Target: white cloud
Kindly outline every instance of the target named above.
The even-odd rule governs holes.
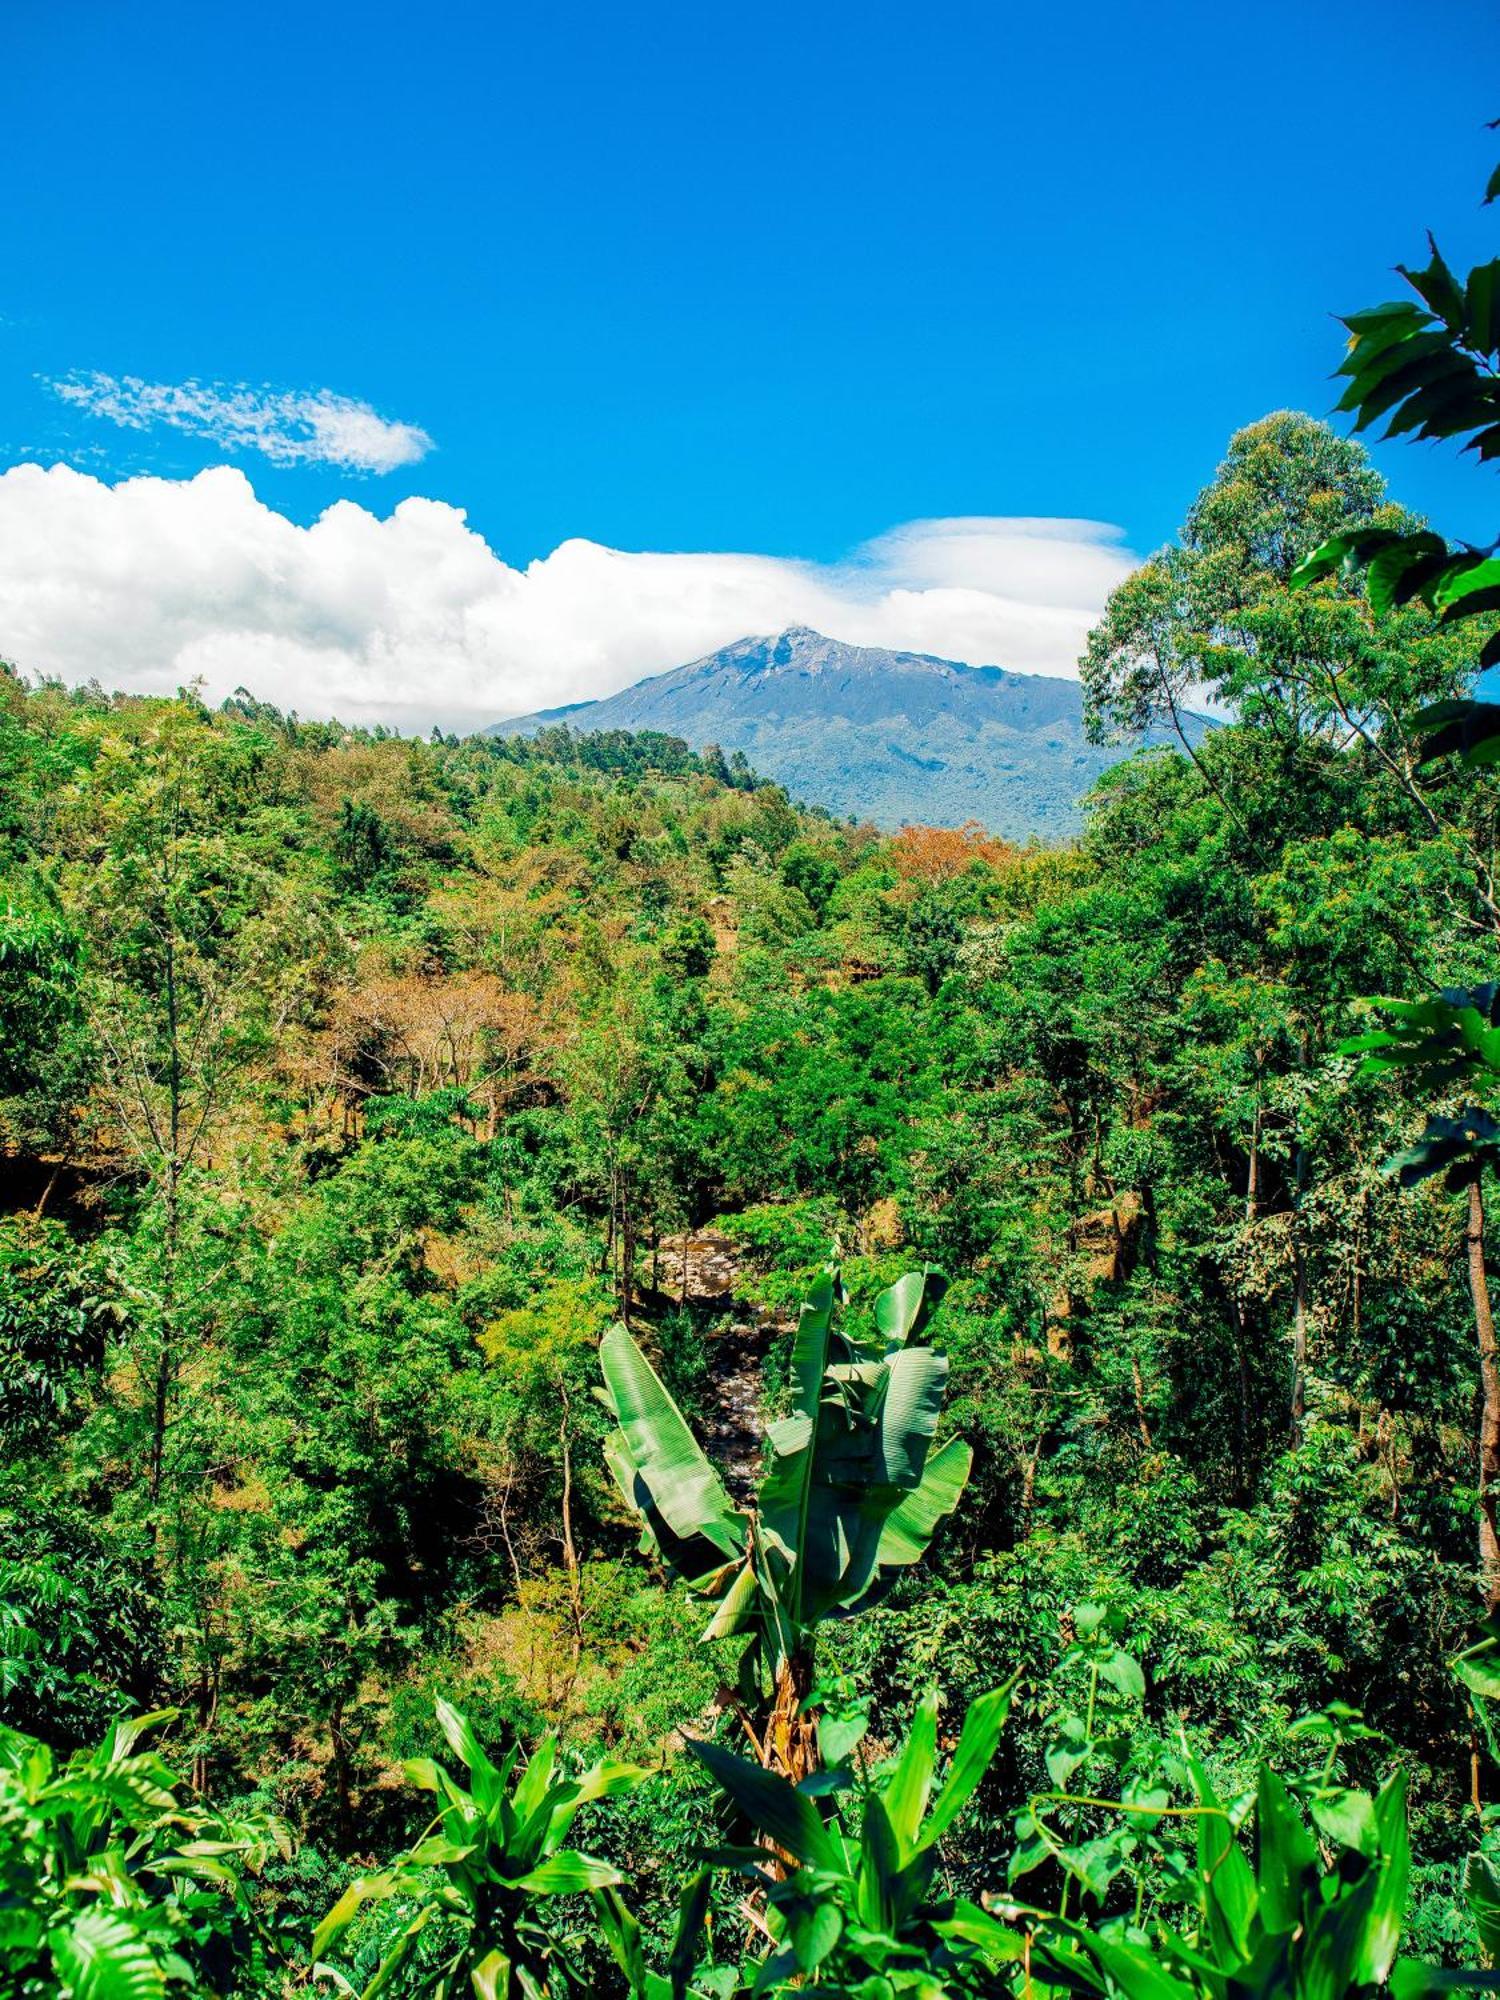
[[[157,384],[92,371],[54,380],[49,385],[59,397],[89,414],[138,431],[161,425],[210,440],[222,448],[257,451],[277,464],[316,463],[381,474],[422,459],[432,448],[432,439],[417,426],[382,418],[370,405],[328,390],[285,392],[239,384]]]
[[[0,653],[28,672],[161,693],[200,676],[212,701],[241,686],[300,714],[415,728],[473,728],[526,710],[601,696],[737,639],[801,623],[851,643],[886,645],[1031,672],[1072,675],[1089,625],[1132,560],[1114,529],[1086,521],[987,518],[908,523],[833,566],[738,554],[628,553],[573,539],[521,570],[507,565],[449,504],[407,498],[386,519],[341,500],[305,529],[260,503],[243,473],[222,465],[183,482],[141,477],[111,485],[67,467],[20,464],[0,475]]]

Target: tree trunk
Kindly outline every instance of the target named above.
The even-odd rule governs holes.
[[[574,1539],[572,1514],[571,1407],[566,1387],[559,1385],[564,1413],[559,1434],[563,1473],[561,1504],[561,1541],[569,1594],[571,1635],[568,1695],[570,1700],[580,1668],[584,1639],[584,1602],[582,1576]]]
[[[631,1322],[635,1256],[635,1227],[631,1201],[631,1189],[627,1181],[622,1187],[621,1240],[621,1265],[619,1277],[619,1309],[622,1322],[628,1327]]]
[[[1138,1357],[1132,1354],[1131,1367],[1134,1403],[1139,1433],[1145,1450],[1149,1453],[1153,1451],[1154,1447],[1147,1417],[1143,1378]]]
[[[805,1704],[813,1684],[813,1658],[811,1645],[803,1643],[783,1663],[777,1675],[773,1703],[762,1743],[762,1764],[780,1773],[795,1785],[818,1768],[816,1726],[811,1716],[806,1713]]]
[[[334,1705],[329,1722],[331,1756],[334,1768],[338,1825],[346,1848],[352,1843],[353,1833],[352,1790],[348,1745],[344,1730],[344,1702],[341,1697]]]
[[[1295,1450],[1303,1440],[1306,1409],[1307,1323],[1307,1267],[1302,1235],[1301,1211],[1306,1175],[1306,1149],[1299,1144],[1296,1154],[1294,1203],[1291,1221],[1294,1293],[1292,1376],[1289,1419],[1289,1445]]]
[[[1469,1282],[1474,1312],[1480,1365],[1481,1407],[1478,1444],[1479,1548],[1481,1589],[1488,1610],[1500,1605],[1500,1534],[1497,1530],[1497,1491],[1500,1487],[1500,1359],[1497,1355],[1496,1332],[1485,1261],[1485,1215],[1480,1180],[1477,1173],[1469,1188],[1465,1237]]]

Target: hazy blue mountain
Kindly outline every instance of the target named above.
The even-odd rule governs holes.
[[[744,753],[752,766],[802,800],[894,828],[906,822],[953,826],[974,818],[1006,838],[1067,835],[1080,825],[1079,801],[1102,772],[1129,749],[1093,747],[1084,738],[1079,685],[1069,680],[963,665],[929,656],[847,645],[797,626],[772,637],[747,638],[678,669],[647,679],[607,699],[516,717],[493,726],[492,734],[529,734],[549,724],[566,723],[575,731],[652,730]],[[1198,736],[1210,725],[1194,716],[1190,727]]]

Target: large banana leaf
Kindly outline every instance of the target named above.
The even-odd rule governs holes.
[[[910,1273],[880,1295],[874,1310],[885,1356],[833,1362],[831,1320],[836,1281],[830,1276],[809,1299],[799,1323],[792,1364],[794,1414],[770,1428],[771,1462],[758,1498],[765,1533],[794,1563],[789,1609],[800,1625],[850,1610],[890,1585],[881,1568],[917,1559],[939,1521],[955,1505],[970,1463],[967,1451],[948,1454],[933,1485],[924,1488],[927,1457],[941,1411],[948,1373],[947,1358],[919,1342],[947,1283],[938,1272]],[[911,1499],[914,1503],[888,1542],[887,1527]]]
[[[887,1354],[921,1338],[947,1289],[948,1281],[943,1273],[930,1266],[906,1274],[878,1296],[875,1309],[877,1327],[885,1342]]]
[[[972,1449],[964,1439],[954,1437],[929,1456],[918,1485],[905,1494],[883,1523],[876,1562],[881,1571],[907,1566],[922,1558],[939,1523],[955,1510],[966,1486],[972,1464]]]
[[[705,1542],[731,1561],[744,1553],[746,1537],[745,1518],[732,1504],[720,1478],[694,1438],[682,1414],[624,1325],[616,1325],[605,1334],[600,1350],[601,1368],[621,1430],[609,1442],[607,1457],[627,1502],[638,1509],[656,1534],[659,1520],[669,1533],[658,1537],[665,1557],[692,1578],[697,1557],[693,1544]]]

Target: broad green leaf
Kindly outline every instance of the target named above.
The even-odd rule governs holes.
[[[434,1703],[436,1719],[446,1740],[470,1773],[475,1801],[483,1809],[488,1809],[501,1790],[500,1775],[484,1750],[467,1718],[443,1697],[437,1696]]]
[[[1410,1881],[1411,1861],[1407,1814],[1408,1779],[1405,1771],[1397,1771],[1387,1781],[1373,1802],[1380,1862],[1379,1874],[1369,1915],[1361,1936],[1356,1976],[1365,1984],[1383,1985],[1390,1971],[1400,1942]]]
[[[759,1580],[752,1561],[747,1558],[735,1574],[734,1579],[699,1642],[704,1643],[739,1632],[752,1622],[760,1592]]]
[[[166,1974],[149,1944],[122,1914],[97,1905],[78,1914],[67,1927],[52,1931],[48,1939],[53,1966],[73,2000],[156,2000],[166,1992]]]
[[[972,1450],[965,1440],[954,1437],[928,1456],[920,1483],[903,1497],[882,1526],[876,1561],[881,1569],[909,1566],[923,1556],[939,1523],[956,1509],[967,1482],[972,1463]]]
[[[901,1843],[881,1797],[874,1795],[867,1798],[861,1831],[858,1901],[860,1919],[869,1929],[888,1932],[893,1926],[896,1884],[902,1862]]]
[[[605,1335],[600,1348],[601,1367],[636,1476],[646,1489],[650,1503],[684,1542],[701,1535],[731,1558],[743,1549],[743,1525],[717,1474],[697,1443],[682,1414],[624,1325],[615,1325]]]
[[[711,1869],[704,1867],[698,1870],[682,1893],[668,1966],[672,2000],[684,2000],[699,1955],[711,1904],[713,1878]]]
[[[906,1346],[921,1337],[948,1288],[948,1280],[941,1271],[931,1266],[904,1275],[879,1295],[875,1303],[876,1326],[889,1351]]]
[[[1203,1766],[1194,1760],[1189,1767],[1200,1807],[1207,1808],[1197,1818],[1197,1863],[1211,1935],[1221,1956],[1230,1954],[1243,1959],[1248,1949],[1249,1926],[1256,1907],[1256,1887],[1250,1868],[1236,1841],[1233,1829]]]
[[[570,1850],[566,1850],[544,1860],[514,1883],[516,1889],[538,1896],[568,1894],[616,1886],[625,1879],[619,1869],[608,1863]]]
[[[805,1973],[814,1971],[835,1948],[843,1931],[843,1915],[837,1904],[823,1899],[800,1899],[792,1904],[787,1914],[788,1933],[799,1964]]]
[[[929,1689],[919,1703],[896,1767],[882,1788],[883,1803],[903,1855],[915,1850],[935,1771],[938,1700],[936,1689]]]
[[[1491,1965],[1500,1959],[1500,1869],[1492,1857],[1474,1852],[1465,1862],[1462,1880],[1464,1896],[1475,1922],[1481,1946]]]
[[[511,1982],[511,1962],[497,1949],[491,1951],[471,1969],[470,1980],[475,2000],[507,2000]]]
[[[1142,1669],[1133,1656],[1118,1647],[1099,1661],[1099,1671],[1101,1676],[1123,1694],[1138,1700],[1145,1697],[1145,1679]]]
[[[1159,1958],[1143,1946],[1124,1940],[1114,1940],[1088,1935],[1088,1947],[1127,2000],[1195,2000],[1194,1988],[1165,1969]]]
[[[759,1831],[799,1861],[829,1869],[837,1865],[837,1853],[814,1805],[781,1776],[750,1763],[712,1743],[692,1739],[689,1746],[724,1791]]]
[[[1333,1787],[1315,1794],[1309,1801],[1309,1809],[1315,1822],[1330,1839],[1367,1856],[1373,1856],[1377,1850],[1378,1838],[1373,1800],[1365,1792],[1343,1787]]]
[[[942,1408],[949,1370],[948,1358],[929,1347],[905,1347],[890,1355],[886,1388],[880,1415],[880,1459],[875,1481],[906,1489],[915,1488],[919,1483]]]
[[[923,1829],[924,1842],[931,1843],[941,1840],[982,1782],[996,1753],[1019,1679],[1019,1673],[1004,1686],[978,1697],[969,1707],[948,1772]]]
[[[320,1959],[330,1944],[343,1934],[365,1903],[387,1899],[396,1892],[397,1885],[391,1870],[376,1875],[357,1878],[345,1891],[324,1917],[314,1932],[309,1955],[315,1960]]]
[[[1263,1764],[1258,1777],[1256,1823],[1258,1855],[1257,1875],[1261,1918],[1269,1932],[1290,1933],[1302,1920],[1303,1878],[1317,1867],[1317,1848],[1280,1776]]]

